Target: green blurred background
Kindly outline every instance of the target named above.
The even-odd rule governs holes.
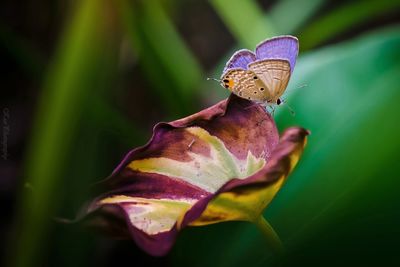
[[[400,233],[399,167],[400,163],[400,0],[325,1],[321,0],[208,0],[171,0],[101,1],[95,0],[63,1],[45,0],[16,1],[6,0],[1,3],[0,33],[2,89],[1,98],[2,147],[0,193],[2,208],[0,225],[3,263],[9,266],[208,266],[400,266]],[[293,118],[285,107],[278,108],[275,118],[281,131],[289,126],[299,125],[311,130],[308,146],[298,166],[265,214],[286,246],[287,254],[279,259],[270,255],[256,227],[247,223],[233,222],[183,230],[171,254],[162,258],[152,258],[137,248],[133,241],[114,240],[89,231],[77,225],[57,224],[54,217],[73,218],[83,203],[95,194],[91,185],[109,175],[127,151],[147,141],[156,122],[172,120],[188,115],[227,97],[228,92],[214,82],[206,81],[206,77],[218,77],[226,61],[235,50],[241,48],[253,49],[260,40],[280,34],[294,34],[300,39],[300,57],[287,90],[286,99],[297,114]]]

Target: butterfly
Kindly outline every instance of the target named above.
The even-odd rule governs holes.
[[[285,91],[294,68],[299,49],[298,39],[294,36],[284,35],[265,40],[257,45],[254,54],[251,50],[243,49],[235,52],[226,64],[220,79],[221,85],[229,90],[237,96],[259,103],[266,105],[279,105],[283,102],[280,98]]]

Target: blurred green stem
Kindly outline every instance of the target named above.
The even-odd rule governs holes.
[[[42,266],[43,255],[46,250],[46,241],[53,229],[52,218],[63,191],[62,187],[68,153],[75,145],[73,138],[76,131],[86,103],[91,93],[97,93],[102,84],[104,75],[99,75],[99,71],[112,65],[106,60],[113,50],[111,45],[114,38],[107,35],[113,31],[108,27],[112,25],[112,20],[104,19],[102,11],[104,7],[101,1],[91,0],[77,2],[75,11],[70,21],[66,22],[67,28],[58,45],[59,46],[46,75],[38,106],[26,159],[25,182],[30,184],[33,189],[33,194],[21,188],[17,218],[18,235],[12,247],[13,256],[8,257],[10,266]],[[77,177],[67,177],[73,179]]]
[[[271,10],[267,15],[274,24],[276,29],[276,34],[288,34],[293,33],[305,23],[322,5],[326,1],[322,0],[280,0],[273,6]],[[301,12],[299,12],[299,7],[301,7]],[[288,19],[288,14],[290,14],[290,19]]]
[[[272,249],[274,253],[279,254],[277,255],[283,254],[284,250],[283,244],[282,243],[278,235],[264,217],[261,215],[254,222],[258,228],[263,234],[268,247]]]
[[[327,15],[314,21],[301,32],[299,38],[301,42],[301,46],[303,50],[312,48],[343,32],[347,31],[380,15],[385,14],[387,15],[390,11],[395,12],[400,6],[400,1],[386,0],[377,1],[373,0],[366,0],[364,1],[356,1],[338,8]]]
[[[152,86],[156,91],[156,96],[160,98],[161,102],[174,117],[185,115],[193,111],[193,105],[190,105],[196,92],[199,83],[202,79],[203,75],[203,71],[201,66],[180,35],[168,14],[159,0],[151,1],[136,1],[134,4],[126,0],[119,0],[119,5],[122,18],[122,22],[134,52],[139,56],[139,62],[144,72]]]
[[[263,15],[255,0],[241,1],[215,0],[210,0],[211,4],[224,22],[227,27],[239,42],[246,47],[251,48],[255,47],[255,45],[261,41],[260,36],[267,38],[274,36],[276,32],[274,27],[267,17]]]

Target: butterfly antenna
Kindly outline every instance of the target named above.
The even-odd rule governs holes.
[[[212,78],[208,77],[207,80],[207,81],[211,80],[216,81],[220,83],[222,81],[220,79]]]
[[[296,116],[294,115],[296,114],[292,107],[288,104],[286,100],[281,101],[283,102],[288,109],[292,116]]]
[[[295,87],[298,89],[306,87],[308,87],[308,84],[302,84],[302,85]]]

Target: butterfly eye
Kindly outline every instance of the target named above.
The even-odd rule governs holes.
[[[223,81],[225,89],[226,88],[233,88],[234,86],[234,81],[231,79],[224,79]]]
[[[261,86],[260,91],[264,91],[264,88],[262,87]]]
[[[253,77],[254,81],[255,80],[259,78],[256,76]]]
[[[225,88],[229,88],[229,80],[228,79],[224,79],[223,81],[224,85]]]

